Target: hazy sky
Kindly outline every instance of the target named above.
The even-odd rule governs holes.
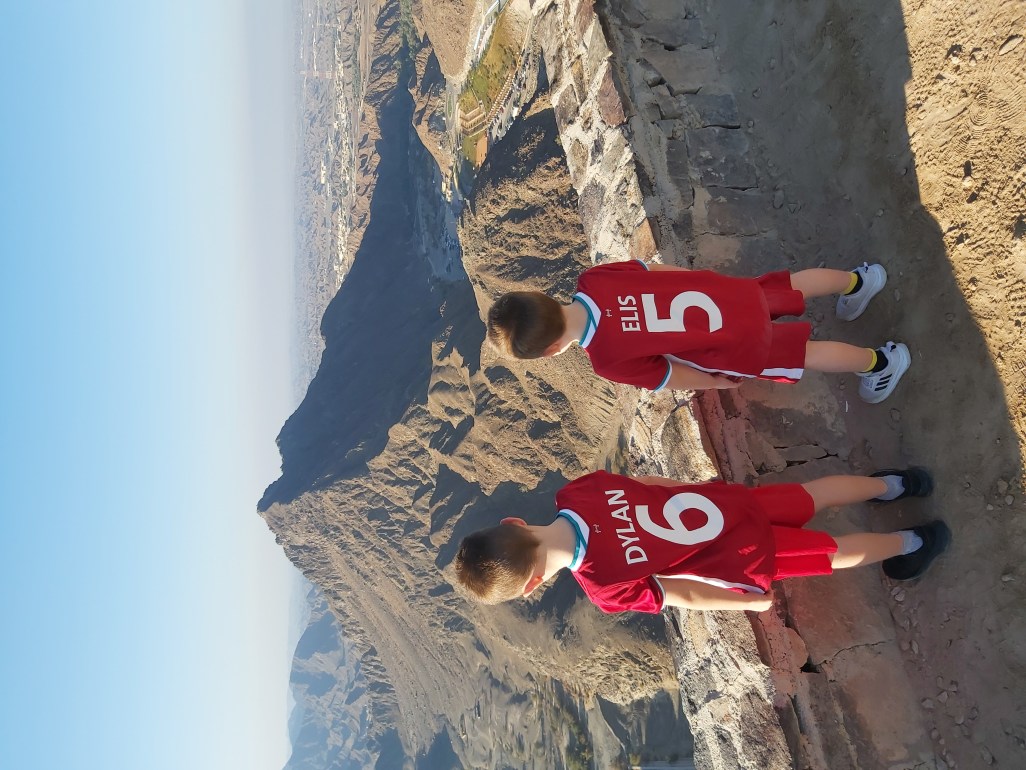
[[[254,509],[256,500],[279,471],[274,438],[290,409],[292,163],[294,158],[290,0],[101,0],[5,4],[0,14],[0,316],[3,338],[0,413],[3,550],[0,598],[0,751],[4,766],[22,770],[67,768],[216,770],[280,768],[287,756],[288,599],[295,574]]]

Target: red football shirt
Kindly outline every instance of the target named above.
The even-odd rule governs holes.
[[[588,308],[589,322],[581,341],[596,373],[607,379],[654,390],[662,388],[670,377],[670,361],[677,360],[699,370],[737,376],[756,376],[766,368],[772,334],[770,315],[763,289],[755,279],[731,277],[708,271],[651,271],[637,260],[600,265],[586,270],[579,278],[574,299]]]
[[[572,524],[577,534],[577,548],[570,569],[590,600],[606,613],[633,610],[654,613],[663,609],[663,592],[659,582],[659,576],[687,578],[743,593],[766,593],[774,572],[774,543],[768,519],[746,486],[715,482],[671,487],[651,486],[630,478],[599,471],[581,477],[558,491],[556,498],[559,514]]]

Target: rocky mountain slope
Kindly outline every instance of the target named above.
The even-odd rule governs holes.
[[[563,295],[588,257],[550,106],[541,98],[486,162],[463,236],[466,269],[441,276],[422,246],[431,236],[420,230],[443,202],[429,183],[438,167],[411,127],[415,102],[406,87],[412,64],[399,69],[398,3],[390,3],[375,22],[380,42],[365,100],[365,125],[376,127],[376,180],[367,210],[367,226],[350,271],[321,321],[326,349],[306,397],[279,435],[283,474],[266,492],[258,507],[290,558],[320,588],[362,657],[360,669],[367,682],[370,752],[379,767],[559,767],[588,751],[610,763],[624,758],[624,742],[638,741],[680,752],[690,746],[673,698],[659,698],[624,711],[617,706],[676,687],[661,619],[604,617],[584,602],[568,578],[531,601],[487,609],[468,602],[449,585],[445,574],[460,536],[513,510],[536,522],[551,516],[552,495],[560,484],[599,463],[616,437],[612,389],[589,375],[583,357],[550,369],[499,360],[486,348],[479,304],[516,282],[543,287],[550,276]]]

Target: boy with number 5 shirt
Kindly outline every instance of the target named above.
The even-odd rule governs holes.
[[[514,292],[501,296],[488,311],[488,339],[509,355],[525,359],[558,355],[576,341],[586,350],[596,374],[614,381],[650,389],[734,389],[747,377],[796,383],[806,368],[826,372],[853,372],[861,376],[860,395],[866,402],[877,403],[889,397],[912,361],[905,344],[890,342],[875,350],[832,341],[810,341],[811,327],[807,322],[776,322],[780,316],[803,314],[806,298],[838,294],[837,315],[844,320],[855,320],[887,282],[883,266],[865,264],[851,272],[820,268],[791,273],[782,271],[755,278],[741,278],[659,264],[632,261],[605,264],[588,269],[580,277],[572,303],[564,306],[540,292]]]
[[[768,593],[771,581],[782,578],[828,574],[837,569],[882,562],[884,573],[896,581],[918,578],[950,542],[950,532],[942,521],[890,534],[861,533],[833,538],[825,533],[801,528],[822,508],[871,500],[883,501],[930,494],[933,482],[923,469],[881,471],[871,476],[830,476],[803,484],[778,484],[753,489],[725,483],[686,484],[658,477],[629,478],[600,471],[581,477],[556,493],[557,517],[545,526],[529,526],[521,518],[505,518],[500,525],[473,533],[462,540],[454,563],[459,582],[481,602],[496,603],[527,595],[564,568],[569,569],[591,601],[606,613],[630,610],[653,613],[669,606],[706,610],[766,610],[772,605]]]

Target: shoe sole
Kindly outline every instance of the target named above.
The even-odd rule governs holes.
[[[865,311],[872,299],[883,289],[887,282],[888,278],[886,271],[881,265],[876,265],[883,274],[880,284],[870,291],[858,306],[855,306],[854,312],[848,311],[852,314],[847,315],[843,315],[835,310],[836,317],[841,320],[848,322],[853,321],[860,317]]]
[[[866,403],[875,404],[879,403],[887,399],[894,391],[903,376],[910,369],[911,360],[911,356],[907,346],[902,343],[898,343],[892,355],[896,355],[901,364],[900,368],[892,377],[885,390],[878,393],[872,393],[867,396],[861,392],[861,386],[859,395]]]

